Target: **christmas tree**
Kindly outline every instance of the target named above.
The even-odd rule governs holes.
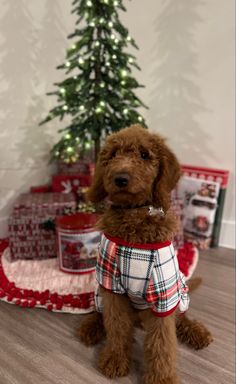
[[[75,31],[67,37],[73,39],[73,43],[67,51],[66,62],[57,67],[66,71],[66,79],[56,84],[57,90],[48,94],[57,96],[58,105],[51,110],[42,124],[58,117],[62,119],[66,116],[70,117],[71,121],[66,127],[60,130],[62,136],[58,143],[52,148],[51,154],[53,159],[58,159],[68,162],[75,162],[84,150],[89,149],[94,142],[96,156],[100,149],[101,139],[110,133],[134,123],[140,123],[145,126],[144,118],[137,111],[138,107],[145,106],[139,98],[135,95],[134,91],[141,86],[132,75],[132,66],[140,69],[136,62],[134,55],[126,52],[126,48],[130,45],[137,48],[135,41],[129,34],[127,29],[122,24],[119,18],[118,11],[126,11],[122,0],[74,0],[72,13],[76,13],[78,17]]]

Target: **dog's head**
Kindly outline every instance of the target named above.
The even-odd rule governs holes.
[[[181,173],[179,164],[175,156],[172,152],[166,145],[164,139],[157,134],[153,134],[138,125],[131,126],[109,136],[106,141],[104,148],[101,150],[97,164],[93,183],[88,193],[88,198],[93,202],[99,202],[108,197],[111,202],[117,205],[138,205],[151,204],[157,207],[162,207],[166,212],[170,205],[170,194],[179,179]]]

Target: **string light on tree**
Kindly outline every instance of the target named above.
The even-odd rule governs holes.
[[[129,42],[133,39],[130,38],[132,37],[128,35],[126,39],[127,39],[128,43]]]
[[[83,105],[82,104],[79,108],[80,111],[84,111],[85,110],[85,106]]]
[[[74,151],[75,150],[71,147],[67,147],[66,151],[68,152],[66,153],[73,153]]]
[[[128,60],[129,63],[133,63],[134,62],[133,58],[130,57]]]
[[[114,0],[114,6],[118,6],[119,4],[120,3],[116,0]]]
[[[99,21],[100,24],[102,24],[106,21],[105,20],[104,18],[100,18]]]
[[[128,110],[126,107],[123,112],[124,112],[125,115],[127,115],[129,111]]]
[[[98,106],[95,111],[96,111],[97,115],[98,114],[102,112],[102,108],[99,106]]]
[[[100,101],[100,103],[99,103],[101,107],[105,107],[105,102],[104,101]]]
[[[98,41],[96,41],[95,44],[96,47],[99,47],[100,46],[100,42]]]
[[[90,142],[86,142],[85,145],[85,149],[87,150],[91,149],[91,143]]]
[[[71,136],[68,132],[65,136],[66,141],[67,140],[70,140],[71,138]]]
[[[78,61],[80,65],[83,65],[84,63],[84,59],[80,57]]]
[[[100,84],[100,88],[104,88],[105,87],[105,83],[103,82],[101,83]]]
[[[95,27],[95,22],[93,21],[91,21],[89,25],[92,27]]]
[[[117,59],[117,55],[113,54],[112,57],[113,59]]]
[[[66,92],[65,88],[60,88],[60,92],[61,94],[65,94]]]
[[[68,106],[66,105],[64,105],[63,108],[64,111],[67,111],[68,110]]]
[[[138,120],[139,122],[143,122],[143,118],[140,116],[139,115]]]
[[[67,61],[65,65],[67,66],[65,67],[70,67],[71,64],[70,61]]]
[[[121,70],[121,75],[122,77],[126,77],[127,75],[127,71],[124,69]]]
[[[113,23],[114,22],[110,21],[109,20],[108,25],[111,29],[113,27]]]
[[[92,5],[93,5],[91,0],[88,0],[86,4],[87,4],[88,7],[92,7]]]
[[[71,160],[74,164],[78,159],[78,156],[76,155],[72,156],[71,155]]]

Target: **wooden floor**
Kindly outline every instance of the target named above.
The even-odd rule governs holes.
[[[0,302],[0,384],[103,384],[107,383],[134,384],[141,384],[142,362],[142,331],[137,332],[133,363],[130,375],[126,378],[110,381],[98,373],[95,367],[96,356],[99,352],[99,347],[89,349],[80,344],[74,336],[74,332],[80,321],[82,316],[63,314],[54,314],[40,309],[24,309]],[[213,333],[214,341],[207,349],[197,352],[191,350],[184,346],[179,346],[179,373],[183,384],[235,384],[234,368],[235,360],[235,323],[234,314],[235,277],[234,272],[235,252],[227,249],[219,249],[202,253],[196,275],[203,277],[204,281],[202,286],[192,294],[191,307],[189,314],[203,321]]]

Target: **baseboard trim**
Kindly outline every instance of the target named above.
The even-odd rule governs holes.
[[[236,228],[236,222],[234,221],[229,221],[223,220],[222,223],[221,227],[221,231],[219,245],[223,247],[234,249],[236,248],[236,242],[235,238]]]

